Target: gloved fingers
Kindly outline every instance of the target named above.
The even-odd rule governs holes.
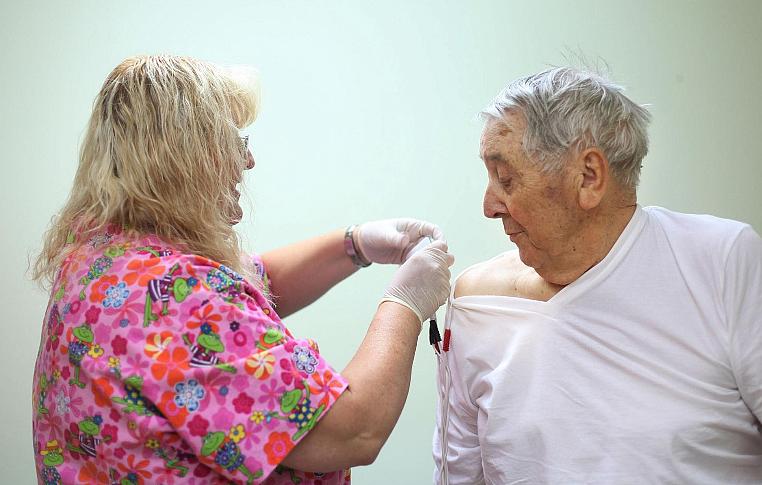
[[[413,256],[423,253],[427,253],[431,258],[440,263],[444,263],[448,267],[452,266],[455,260],[454,256],[448,252],[448,246],[446,241],[435,241],[428,244],[420,250],[416,250],[404,256],[406,261]],[[422,255],[419,257],[427,257]]]
[[[420,225],[418,230],[421,237],[429,237],[435,240],[443,240],[444,236],[443,232],[439,226],[435,224],[425,221],[419,221]]]
[[[422,237],[417,239],[411,244],[407,245],[402,253],[402,263],[408,260],[410,256],[429,246],[431,240]]]
[[[357,227],[355,238],[357,249],[362,258],[368,261],[382,264],[393,263],[400,264],[408,260],[411,255],[428,246],[429,240],[444,240],[443,232],[437,225],[429,222],[412,218],[398,218],[366,222]]]
[[[410,236],[404,232],[400,232],[380,221],[382,223],[369,223],[359,226],[356,238],[358,249],[363,256],[369,261],[379,263],[385,263],[394,262],[402,252],[402,248],[409,246]]]
[[[415,219],[405,218],[398,220],[397,228],[399,231],[408,233],[411,237],[411,242],[416,243],[423,238],[430,238],[434,240],[441,240],[445,238],[443,232],[439,226],[431,222]]]
[[[447,241],[441,240],[435,240],[428,245],[424,250],[428,250],[430,252],[434,252],[438,251],[443,253],[447,253],[448,249]]]
[[[455,258],[453,254],[449,253],[445,253],[444,255],[446,264],[448,268],[452,266],[454,264]],[[449,274],[449,268],[447,271],[448,271]],[[449,280],[449,276],[448,274],[448,278]]]

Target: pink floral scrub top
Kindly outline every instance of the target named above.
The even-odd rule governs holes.
[[[349,484],[349,470],[323,474],[295,471],[279,465],[289,451],[310,431],[347,387],[346,381],[323,360],[314,341],[292,337],[258,287],[226,267],[208,259],[179,251],[152,237],[131,241],[117,231],[110,231],[83,244],[67,258],[55,282],[43,325],[40,349],[34,373],[33,430],[37,474],[39,483],[128,484],[152,483],[173,484],[255,483],[278,484]],[[263,281],[267,280],[260,259],[254,258]]]

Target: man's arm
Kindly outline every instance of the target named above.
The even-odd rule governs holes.
[[[437,376],[437,387],[442,390],[446,380],[450,381],[449,393],[439,397],[437,409],[437,421],[434,433],[434,484],[445,483],[443,479],[443,469],[445,465],[444,452],[447,456],[447,483],[454,485],[461,484],[476,485],[484,483],[481,450],[479,446],[478,411],[469,398],[468,386],[463,377],[463,365],[455,351],[451,351],[440,360]],[[476,293],[479,289],[481,267],[489,262],[471,268],[459,277],[455,285],[455,297]],[[443,417],[442,412],[443,408],[447,408],[447,415]],[[444,359],[448,359],[448,365],[445,369]],[[443,436],[446,443],[443,447]]]
[[[438,399],[437,418],[433,441],[433,454],[435,465],[433,483],[437,485],[444,483],[443,476],[443,468],[446,464],[442,453],[446,453],[447,483],[454,485],[460,484],[475,485],[484,483],[483,471],[478,431],[478,411],[468,398],[468,389],[460,374],[457,361],[450,354],[450,370],[451,386],[448,394]],[[438,385],[442,386],[443,375],[446,371],[442,363],[439,363],[439,380]],[[442,413],[443,405],[442,399],[447,399],[447,416],[443,419]],[[447,443],[443,446],[443,435]]]
[[[731,363],[741,397],[758,420],[762,420],[762,373],[759,366],[762,361],[762,238],[748,226],[741,231],[732,247],[726,263],[723,296],[730,337],[730,355]]]

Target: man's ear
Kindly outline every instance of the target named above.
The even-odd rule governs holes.
[[[585,210],[589,210],[598,206],[603,198],[607,190],[609,182],[609,163],[604,153],[598,147],[591,147],[581,151],[578,155],[575,166],[579,170],[578,185],[578,201],[581,208]]]

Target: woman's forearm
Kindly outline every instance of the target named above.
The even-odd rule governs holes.
[[[402,411],[409,389],[413,359],[421,326],[419,320],[411,310],[396,303],[386,302],[381,304],[360,347],[351,361],[342,372],[342,376],[349,382],[349,386],[319,423],[288,456],[283,464],[299,470],[325,472],[373,462],[395,425]]]
[[[344,230],[337,230],[323,235],[296,243],[264,253],[262,257],[270,282],[270,289],[275,298],[279,316],[285,317],[311,304],[336,284],[355,272],[357,268],[346,254],[343,247]]]

